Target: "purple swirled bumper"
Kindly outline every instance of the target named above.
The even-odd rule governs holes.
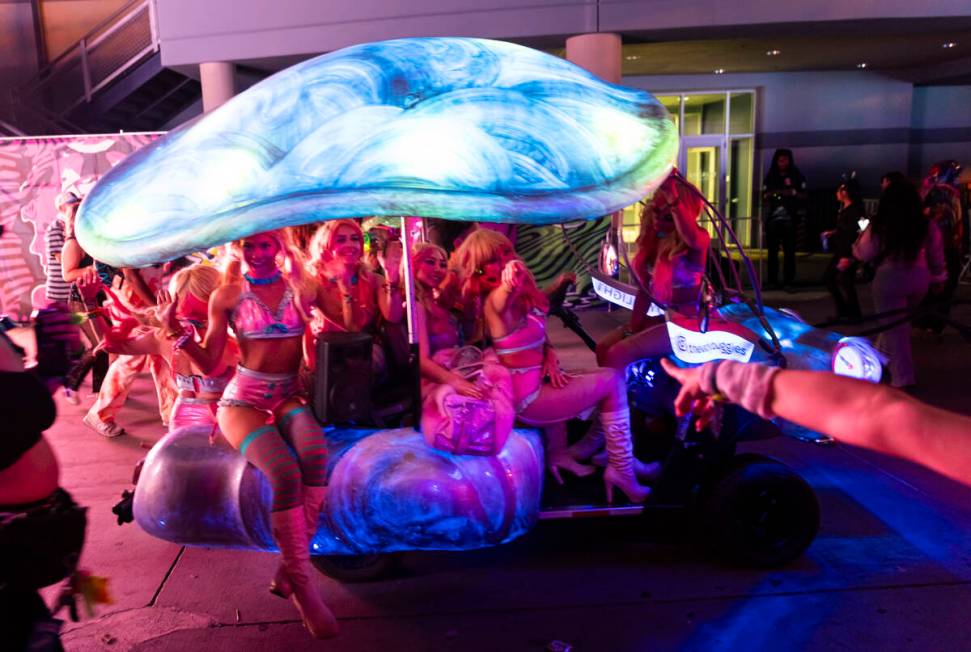
[[[331,455],[328,495],[313,542],[313,554],[359,554],[414,550],[465,550],[500,544],[522,535],[537,521],[542,487],[543,451],[539,434],[530,430],[514,430],[499,456],[456,456],[427,447],[420,433],[408,428],[384,431],[337,429],[326,431]],[[175,543],[224,547],[275,550],[269,527],[270,486],[262,474],[225,443],[209,445],[209,427],[189,427],[170,433],[155,445],[147,458],[138,483],[134,507],[136,521],[149,534]]]

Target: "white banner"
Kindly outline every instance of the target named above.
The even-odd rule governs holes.
[[[609,302],[632,311],[635,299],[635,295],[608,284],[593,276],[592,275],[591,280],[595,293],[603,299]],[[646,313],[649,316],[657,316],[665,314],[658,306],[652,303]]]
[[[712,330],[703,333],[686,329],[669,321],[667,327],[674,355],[683,362],[699,364],[714,360],[728,359],[747,363],[751,358],[755,344],[737,335],[726,331]]]

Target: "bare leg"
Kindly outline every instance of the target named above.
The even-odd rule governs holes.
[[[608,468],[604,475],[608,498],[612,500],[612,489],[617,486],[634,502],[643,502],[649,494],[650,489],[638,483],[635,475],[626,387],[618,371],[606,368],[598,368],[593,370],[571,373],[570,381],[564,388],[555,388],[550,385],[543,385],[537,398],[518,415],[520,420],[533,425],[546,425],[564,422],[593,407],[598,407],[604,428],[608,454]]]
[[[617,342],[611,346],[600,355],[600,349],[598,345],[598,359],[602,365],[624,372],[627,366],[642,359],[662,357],[671,353],[670,341],[665,322],[660,322]]]

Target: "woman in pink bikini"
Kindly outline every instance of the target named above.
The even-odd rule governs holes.
[[[711,236],[696,222],[702,207],[701,193],[676,172],[665,180],[642,210],[640,234],[637,241],[638,250],[631,264],[639,284],[629,323],[610,332],[598,343],[596,352],[598,364],[618,370],[623,376],[630,364],[639,360],[664,356],[672,353],[664,316],[649,317],[646,313],[653,300],[667,309],[690,317],[697,314]],[[592,458],[604,447],[604,434],[595,419],[593,425],[584,437],[568,449],[571,457],[580,463]]]
[[[274,537],[280,549],[283,561],[270,590],[293,601],[310,633],[319,639],[337,635],[340,626],[313,586],[309,557],[309,541],[316,530],[325,493],[327,451],[323,431],[298,395],[298,374],[302,357],[302,342],[311,306],[323,307],[323,295],[311,280],[305,277],[297,251],[291,246],[286,232],[276,231],[255,235],[229,245],[231,255],[220,287],[209,297],[209,325],[204,342],[197,343],[191,331],[182,329],[174,317],[174,310],[169,311],[174,347],[190,358],[204,374],[211,374],[222,361],[232,328],[240,349],[240,362],[220,401],[216,419],[225,438],[267,477],[274,493],[270,516]]]
[[[710,236],[697,222],[702,206],[701,194],[679,175],[672,174],[661,185],[641,213],[641,230],[637,242],[638,250],[632,263],[633,271],[643,287],[650,289],[650,295],[642,290],[638,291],[629,323],[612,331],[597,344],[597,358],[599,364],[623,371],[633,362],[670,353],[670,342],[663,317],[648,317],[646,313],[652,298],[668,309],[690,316],[696,315],[706,265]]]
[[[160,325],[133,338],[116,338],[109,329],[104,334],[104,348],[109,352],[127,355],[158,355],[169,358],[178,394],[169,416],[169,431],[192,425],[216,426],[216,413],[217,403],[234,374],[238,355],[235,343],[227,345],[223,357],[209,373],[205,373],[179,350],[174,350],[167,334],[171,325],[165,328]],[[163,315],[167,324],[174,324],[180,332],[191,331],[196,342],[201,342],[206,334],[208,323],[208,300],[220,282],[220,273],[213,266],[195,265],[176,272],[170,283],[170,290],[160,294],[159,313]]]
[[[501,241],[486,231],[476,231],[465,240],[457,253],[464,265],[463,274],[482,299],[482,317],[485,331],[491,338],[500,361],[511,372],[517,419],[527,424],[545,428],[548,444],[548,467],[559,481],[559,469],[569,470],[579,475],[589,475],[594,469],[575,463],[565,452],[566,421],[598,408],[607,439],[608,463],[604,480],[608,501],[612,501],[614,487],[618,488],[633,502],[644,502],[651,489],[639,483],[638,476],[646,480],[657,474],[656,466],[640,464],[633,456],[626,388],[620,373],[610,368],[565,372],[560,368],[558,356],[546,337],[545,311],[548,304],[523,262],[516,258],[511,243],[503,237]]]

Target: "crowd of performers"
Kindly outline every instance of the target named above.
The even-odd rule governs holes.
[[[161,418],[170,430],[202,424],[227,441],[266,476],[272,488],[271,523],[282,561],[270,590],[293,601],[314,637],[334,636],[339,624],[310,583],[309,544],[325,499],[327,450],[324,434],[307,404],[318,335],[330,332],[363,332],[373,335],[372,367],[379,383],[408,362],[401,241],[386,226],[364,233],[360,220],[339,219],[317,225],[256,234],[199,257],[139,270],[111,270],[88,257],[72,235],[76,197],[59,200],[65,231],[61,256],[52,256],[70,285],[71,308],[86,315],[85,334],[92,344],[87,361],[64,390],[68,401],[76,404],[82,375],[107,353],[114,356],[84,422],[107,438],[125,434],[115,419],[137,374],[148,367],[156,384]],[[424,395],[441,388],[474,399],[494,398],[507,407],[508,421],[541,428],[546,434],[548,469],[560,483],[564,470],[583,477],[597,472],[589,460],[600,457],[606,497],[612,501],[616,490],[638,504],[646,499],[660,467],[634,458],[623,368],[631,359],[664,352],[666,341],[659,321],[638,318],[600,344],[597,368],[564,369],[547,335],[548,296],[576,278],[567,272],[544,292],[516,253],[512,241],[496,229],[472,227],[450,251],[429,242],[419,242],[412,248],[415,320]],[[679,177],[670,178],[645,210],[636,269],[642,284],[675,309],[691,310],[696,303],[708,246],[707,233],[696,224],[701,202]],[[583,440],[568,448],[566,422],[579,416],[595,423]],[[454,354],[477,346],[480,372],[475,379],[462,372]]]
[[[339,623],[313,587],[308,547],[326,497],[327,448],[324,433],[307,404],[318,336],[330,332],[366,332],[374,337],[372,364],[379,382],[408,362],[400,239],[381,229],[364,233],[360,220],[338,219],[319,225],[261,233],[230,243],[211,255],[141,270],[107,270],[87,257],[73,237],[73,199],[65,199],[65,241],[59,261],[64,279],[72,281],[73,307],[87,314],[87,336],[96,344],[82,367],[91,368],[102,351],[115,355],[85,423],[107,437],[124,434],[114,420],[137,373],[148,367],[156,383],[161,417],[171,430],[202,425],[229,443],[266,476],[272,489],[271,525],[282,558],[270,591],[293,602],[310,632],[319,639],[336,635]],[[604,465],[603,484],[609,502],[617,490],[633,503],[645,502],[661,467],[634,458],[624,370],[630,362],[671,352],[662,320],[645,316],[651,300],[690,318],[698,307],[710,236],[698,223],[702,199],[682,178],[673,174],[644,208],[633,270],[640,289],[630,322],[607,335],[597,346],[597,367],[565,370],[546,332],[549,295],[576,279],[565,273],[549,288],[541,289],[507,237],[492,228],[472,228],[451,251],[429,242],[418,242],[411,251],[415,323],[424,396],[439,389],[508,407],[508,420],[543,429],[548,471],[562,484],[564,472],[587,477]],[[723,376],[668,370],[686,385],[678,406],[704,415],[713,395],[738,394],[738,400],[760,415],[781,414],[788,407],[770,403],[773,374],[763,367],[723,365]],[[582,440],[568,447],[566,422],[579,417],[593,423]],[[477,346],[479,374],[474,378],[463,372],[460,352]],[[66,397],[73,402],[80,379],[66,387]],[[754,400],[747,388],[759,386],[766,390]]]

